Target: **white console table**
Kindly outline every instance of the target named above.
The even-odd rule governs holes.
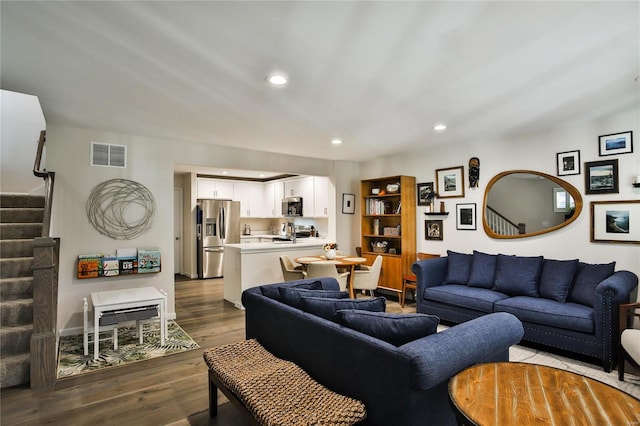
[[[104,313],[118,311],[125,312],[132,309],[153,306],[157,306],[159,311],[161,345],[164,345],[167,333],[166,310],[166,293],[162,292],[154,287],[143,287],[141,288],[95,292],[91,293],[94,315],[94,339],[93,343],[94,349],[94,353],[93,358],[97,360],[99,352],[99,339],[100,319]]]

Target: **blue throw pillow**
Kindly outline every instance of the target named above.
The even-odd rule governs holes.
[[[595,288],[599,283],[614,273],[616,261],[606,264],[588,264],[579,262],[575,280],[569,292],[568,301],[578,303],[584,305],[593,307],[595,303]]]
[[[384,312],[386,308],[386,299],[382,297],[378,297],[373,299],[363,299],[359,300],[353,299],[329,299],[313,297],[302,297],[302,310],[326,319],[333,321],[336,311],[344,309],[356,309],[377,312]]]
[[[518,256],[511,256],[499,254],[496,265],[496,275],[494,289],[502,293],[513,296],[525,296],[538,297],[538,282],[542,266],[543,256],[532,257]]]
[[[279,288],[283,287],[290,288],[301,288],[315,290],[323,290],[322,284],[320,281],[308,279],[309,280],[301,280],[295,284],[273,284],[260,286],[260,288],[262,295],[276,300],[280,301],[280,295]]]
[[[467,284],[471,287],[477,287],[490,289],[493,288],[495,281],[495,271],[497,259],[497,256],[484,253],[474,250],[472,258],[469,276]]]
[[[302,297],[316,297],[338,299],[349,298],[349,293],[345,291],[315,290],[307,289],[296,287],[279,287],[280,301],[290,306],[302,309]]]
[[[574,275],[578,265],[578,260],[558,260],[544,259],[538,292],[541,297],[557,301],[563,303],[566,301],[569,289],[573,281]]]
[[[429,335],[436,333],[439,320],[437,316],[422,314],[398,314],[348,309],[349,310],[338,310],[335,315],[335,319],[337,323],[360,332],[387,342],[396,346],[400,346],[404,344]]]
[[[467,285],[472,261],[473,257],[469,254],[459,253],[447,250],[448,258],[447,272],[443,284],[458,284]]]

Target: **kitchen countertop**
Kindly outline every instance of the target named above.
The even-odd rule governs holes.
[[[320,247],[329,241],[322,238],[308,237],[310,238],[297,238],[296,243],[290,242],[270,242],[250,243],[228,244],[225,245],[226,248],[237,249],[244,253],[247,252],[274,251],[291,250],[291,249],[307,247]]]

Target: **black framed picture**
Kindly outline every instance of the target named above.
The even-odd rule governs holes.
[[[623,200],[615,201],[591,202],[591,242],[617,243],[640,244],[640,200]]]
[[[443,241],[443,220],[425,220],[425,240],[436,240]]]
[[[619,192],[618,161],[617,159],[613,160],[605,160],[601,161],[585,162],[585,194],[602,194],[617,193]]]
[[[599,136],[599,155],[602,156],[615,155],[629,153],[633,153],[632,136],[632,131],[628,131],[626,132]]]
[[[557,158],[557,176],[574,175],[580,174],[580,150],[575,150],[573,151],[562,152],[556,154]]]
[[[424,183],[417,183],[417,206],[428,206],[432,200],[434,192],[434,182],[428,182]]]
[[[355,212],[355,194],[342,193],[342,213],[345,214],[354,214]]]
[[[476,230],[476,203],[466,203],[462,204],[456,204],[456,229],[461,230]]]

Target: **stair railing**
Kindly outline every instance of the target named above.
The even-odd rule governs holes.
[[[30,345],[30,388],[40,388],[54,385],[56,380],[57,314],[59,255],[60,239],[50,237],[50,227],[55,173],[41,169],[42,158],[46,136],[46,132],[41,130],[33,172],[35,176],[44,178],[45,184],[45,202],[42,233],[40,237],[35,238],[33,244],[34,249],[33,266],[33,330]]]
[[[507,218],[491,207],[487,205],[486,212],[486,216],[485,216],[490,228],[497,234],[502,235],[517,235],[526,233],[526,224],[522,223],[516,224],[511,221]]]

